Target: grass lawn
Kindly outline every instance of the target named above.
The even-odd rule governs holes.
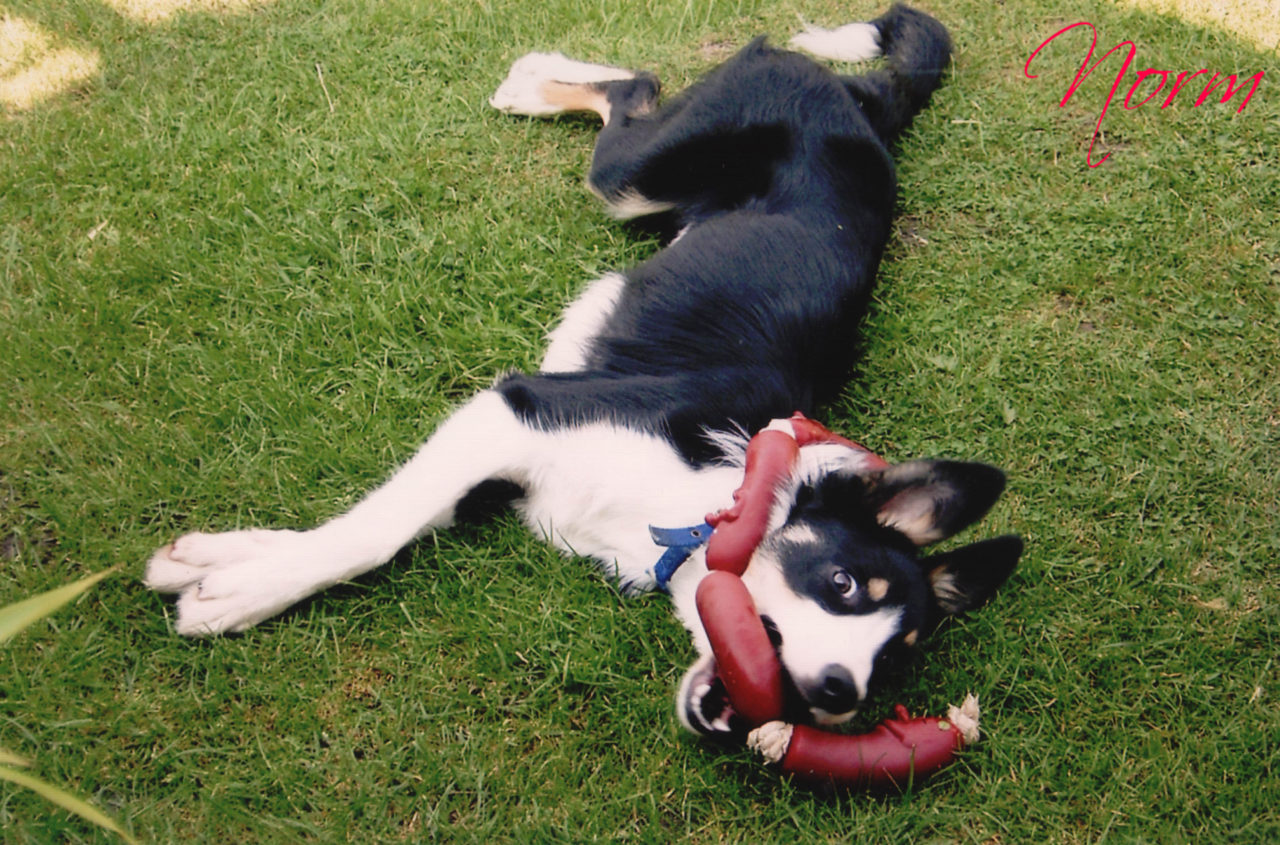
[[[593,125],[503,117],[484,103],[513,59],[534,48],[657,71],[674,91],[757,32],[788,38],[804,19],[828,26],[879,14],[868,0],[548,0],[288,0],[145,20],[103,0],[0,0],[5,14],[93,62],[78,83],[0,116],[0,604],[118,564],[123,572],[0,651],[0,745],[33,760],[32,773],[91,798],[144,840],[159,842],[517,841],[1266,842],[1280,841],[1280,151],[1278,55],[1223,33],[1095,0],[929,0],[957,41],[955,71],[901,146],[902,209],[853,380],[826,420],[892,459],[940,455],[992,461],[1010,471],[1009,491],[979,533],[1020,532],[1029,548],[1009,586],[991,606],[940,631],[905,678],[875,699],[858,728],[879,722],[897,700],[932,714],[972,690],[982,696],[987,739],[939,777],[904,796],[823,796],[792,786],[742,753],[704,747],[677,728],[670,699],[693,650],[660,596],[627,601],[582,562],[560,558],[507,519],[428,537],[380,572],[329,592],[242,636],[193,642],[172,635],[167,602],[139,584],[152,549],[189,530],[307,526],[341,511],[409,455],[448,409],[507,369],[534,365],[556,313],[585,281],[650,254],[656,244],[607,220],[583,187]],[[1088,168],[1089,139],[1124,56],[1113,55],[1059,108],[1090,41],[1083,30],[1058,38],[1023,76],[1030,51],[1063,26],[1086,19],[1098,27],[1098,56],[1125,39],[1138,45],[1132,68],[1268,73],[1248,105],[1192,105],[1201,83],[1168,108],[1124,109],[1125,81],[1107,113]],[[111,837],[17,789],[0,784],[0,824],[5,842],[109,841]]]

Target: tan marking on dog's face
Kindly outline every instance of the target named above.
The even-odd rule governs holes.
[[[880,578],[872,578],[868,580],[866,587],[868,596],[874,601],[881,601],[886,597],[889,589],[889,583],[886,579]]]

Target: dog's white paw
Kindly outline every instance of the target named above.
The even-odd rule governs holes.
[[[815,27],[808,27],[805,32],[796,35],[789,42],[790,46],[829,60],[852,62],[862,62],[881,55],[879,30],[875,25],[868,23],[852,23],[833,30],[827,30]]]
[[[563,107],[546,99],[542,90],[543,85],[550,82],[577,84],[614,81],[633,78],[635,73],[623,69],[572,60],[559,53],[530,53],[517,60],[512,66],[506,78],[488,101],[492,107],[506,113],[530,116],[547,116],[562,113]]]
[[[250,561],[231,568],[222,569],[182,592],[177,603],[177,619],[174,626],[177,633],[186,636],[203,636],[242,631],[278,614],[315,591],[313,586],[286,573],[264,572],[258,561]]]
[[[149,562],[144,579],[147,586],[160,592],[178,592],[176,631],[181,635],[198,636],[243,630],[278,613],[326,584],[315,579],[323,553],[309,543],[305,534],[293,531],[248,530],[214,534],[192,533],[157,551]]]
[[[157,551],[149,561],[144,578],[146,586],[159,592],[172,593],[179,592],[203,578],[209,572],[278,550],[298,538],[298,532],[255,529],[212,534],[192,533]]]

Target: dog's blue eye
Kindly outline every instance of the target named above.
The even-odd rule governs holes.
[[[856,583],[853,577],[846,571],[842,569],[836,571],[832,576],[832,583],[841,595],[850,595],[856,590]]]

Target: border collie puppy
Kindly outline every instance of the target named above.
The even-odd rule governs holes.
[[[591,282],[553,331],[540,372],[506,376],[448,416],[407,464],[348,512],[308,531],[260,530],[189,534],[154,554],[145,577],[151,589],[178,594],[176,631],[194,636],[245,630],[312,594],[377,567],[424,532],[450,525],[482,495],[505,494],[531,528],[568,553],[595,559],[628,592],[666,586],[701,655],[678,692],[677,712],[685,726],[703,733],[737,732],[692,598],[706,565],[699,548],[668,578],[654,575],[661,556],[649,527],[687,526],[728,505],[742,480],[746,435],[799,411],[809,415],[838,391],[852,361],[853,342],[890,229],[896,186],[889,146],[937,88],[951,53],[948,33],[935,19],[901,5],[872,22],[800,34],[791,44],[821,57],[853,62],[883,55],[882,68],[857,76],[840,76],[804,56],[755,41],[684,93],[661,106],[654,76],[537,53],[518,59],[490,102],[504,113],[539,116],[586,110],[603,117],[588,183],[618,218],[670,214],[679,234],[648,262]],[[776,491],[767,533],[742,576],[775,643],[786,676],[791,718],[831,724],[846,720],[863,700],[879,657],[898,645],[912,645],[943,616],[979,605],[1008,577],[1022,550],[1017,537],[1003,537],[927,557],[919,551],[980,519],[1003,491],[1003,473],[980,463],[917,461],[888,466],[861,450],[826,442],[803,447],[792,478]]]

